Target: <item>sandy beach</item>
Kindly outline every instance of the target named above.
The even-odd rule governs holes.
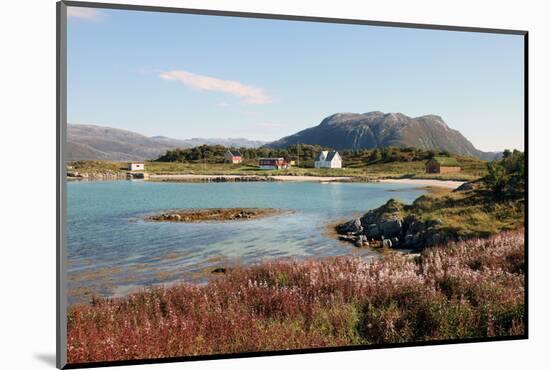
[[[353,177],[340,177],[318,176],[287,176],[283,175],[277,176],[238,175],[213,175],[179,174],[165,174],[161,175],[150,175],[148,180],[159,181],[176,181],[187,182],[214,181],[222,178],[228,181],[274,181],[297,182],[347,182],[353,179]],[[406,184],[418,186],[425,186],[442,187],[452,189],[456,189],[465,182],[461,181],[427,179],[380,179],[373,182],[402,184]]]
[[[347,182],[353,180],[353,177],[308,176],[286,176],[288,175],[272,176],[244,175],[209,175],[187,174],[163,174],[161,175],[149,175],[148,179],[154,181],[194,182],[209,181],[218,181],[221,179],[228,181],[273,181],[296,182]],[[455,189],[464,183],[463,181],[427,179],[382,179],[372,181],[375,182],[401,184],[405,184],[417,186],[428,186]]]
[[[407,184],[421,186],[425,186],[442,187],[446,188],[455,189],[465,183],[462,181],[444,180],[426,179],[383,179],[378,182],[386,183]]]

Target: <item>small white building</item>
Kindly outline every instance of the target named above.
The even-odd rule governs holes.
[[[315,158],[314,167],[317,168],[342,168],[342,159],[337,151],[332,150],[330,151],[323,151]]]
[[[142,171],[145,169],[144,164],[143,162],[130,162],[129,164],[128,162],[128,167],[127,167],[129,171]]]

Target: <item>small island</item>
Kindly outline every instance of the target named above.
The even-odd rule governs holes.
[[[148,216],[146,219],[150,221],[167,222],[186,222],[190,223],[201,222],[238,221],[252,220],[281,214],[285,211],[273,208],[206,208],[202,209],[186,209],[165,211],[159,214]]]

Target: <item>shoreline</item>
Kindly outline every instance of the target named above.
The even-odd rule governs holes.
[[[209,175],[187,174],[171,174],[169,175],[149,175],[148,181],[182,182],[219,181],[219,182],[228,181],[270,181],[293,182],[355,182],[378,183],[401,184],[420,186],[429,186],[456,189],[467,181],[428,179],[395,179],[391,178],[381,179],[370,179],[362,177],[346,176],[314,176],[270,175],[263,176],[255,175]]]
[[[455,189],[466,183],[466,181],[448,180],[426,179],[381,179],[377,181],[381,183],[398,184],[404,184],[420,186],[441,187],[451,189]]]
[[[331,183],[346,183],[353,182],[374,183],[403,184],[422,187],[439,187],[453,190],[459,187],[468,181],[431,179],[409,178],[376,178],[349,176],[327,176],[289,175],[251,175],[229,174],[215,175],[217,174],[147,174],[146,176],[133,178],[139,180],[143,180],[153,182],[174,182],[191,183],[214,182],[308,182]],[[71,177],[67,177],[67,181],[107,181],[128,180],[128,175],[123,175],[115,176],[111,175],[109,176]]]
[[[155,175],[152,174],[148,176],[148,181],[177,182],[258,182],[268,181],[295,182],[346,182],[353,181],[354,177],[346,176],[339,177],[333,176],[303,176],[281,175],[227,175],[177,174]]]

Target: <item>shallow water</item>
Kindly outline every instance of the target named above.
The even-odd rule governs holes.
[[[89,300],[92,294],[99,296],[118,296],[148,285],[181,281],[203,282],[213,268],[238,263],[255,263],[268,258],[289,257],[304,258],[353,254],[369,257],[377,253],[367,249],[356,249],[350,244],[341,242],[327,234],[327,225],[339,220],[346,220],[382,204],[392,197],[410,203],[424,191],[399,184],[345,183],[241,183],[164,183],[133,181],[113,181],[109,182],[72,182],[68,184],[68,251],[69,303]],[[277,208],[293,212],[257,220],[211,223],[177,223],[144,221],[144,216],[169,209],[182,208],[210,208],[215,207],[256,207]]]

